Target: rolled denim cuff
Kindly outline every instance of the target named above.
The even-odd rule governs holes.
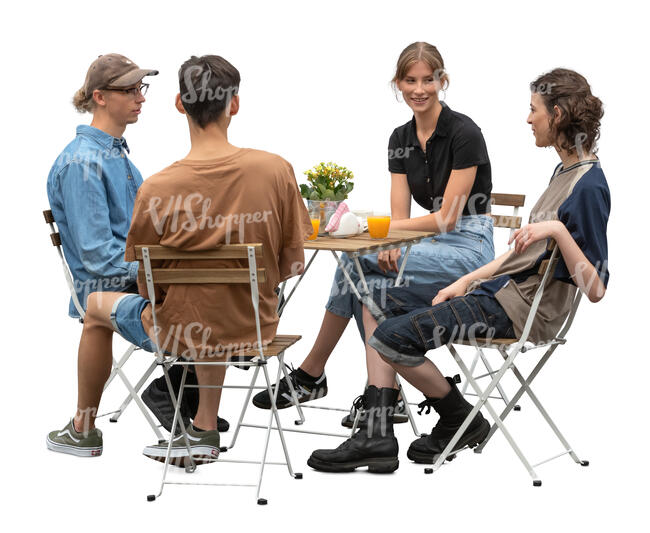
[[[353,318],[353,313],[349,310],[340,308],[333,304],[330,299],[326,306],[326,310],[335,315],[345,318]]]
[[[419,366],[424,363],[425,359],[424,354],[415,356],[411,355],[406,355],[398,352],[385,344],[379,340],[374,335],[368,340],[368,344],[378,352],[383,357],[399,365],[411,367]]]

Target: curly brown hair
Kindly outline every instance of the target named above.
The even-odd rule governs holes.
[[[550,126],[554,141],[560,148],[572,154],[576,149],[583,153],[597,153],[596,143],[600,136],[600,121],[603,116],[603,106],[601,100],[592,94],[590,86],[586,79],[578,73],[572,70],[557,68],[540,76],[530,84],[531,92],[538,94],[543,100],[547,110],[551,116]],[[556,105],[561,111],[560,117],[556,119],[554,109]]]

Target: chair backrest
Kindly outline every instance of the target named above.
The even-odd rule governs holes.
[[[72,276],[70,270],[63,254],[62,245],[60,234],[55,226],[56,221],[51,210],[44,210],[43,214],[45,221],[50,226],[50,237],[53,245],[56,249],[61,260],[64,274],[73,303],[80,316],[80,321],[82,322],[85,315],[85,312],[79,300],[75,290]]]
[[[512,215],[503,215],[491,213],[491,216],[494,222],[494,227],[501,228],[509,228],[510,230],[509,237],[511,237],[515,230],[521,227],[522,219],[518,214],[519,208],[524,206],[525,200],[525,195],[517,194],[491,193],[491,206],[504,206],[513,208]]]
[[[551,251],[551,256],[547,259],[541,261],[538,271],[538,275],[542,276],[541,280],[536,292],[519,342],[523,345],[526,341],[534,320],[540,302],[545,288],[553,274],[559,260],[560,252],[555,240],[549,240],[546,250]],[[560,332],[556,336],[556,340],[563,340],[565,337],[572,323],[581,299],[582,294],[579,288],[578,288],[567,317]]]
[[[149,298],[151,303],[157,355],[161,362],[164,357],[160,350],[157,336],[159,331],[155,311],[156,299],[154,285],[157,283],[172,284],[231,284],[250,283],[251,297],[255,314],[259,351],[260,355],[264,360],[259,313],[259,295],[258,282],[266,282],[266,269],[257,267],[257,259],[262,259],[262,243],[245,243],[224,245],[212,250],[190,251],[180,250],[159,245],[139,245],[135,247],[136,260],[142,261]],[[151,260],[190,260],[194,261],[224,259],[248,259],[248,268],[211,267],[207,268],[194,268],[178,267],[152,268]]]

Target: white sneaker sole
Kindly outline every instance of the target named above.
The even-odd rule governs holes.
[[[102,455],[103,447],[84,447],[61,444],[53,441],[47,436],[47,448],[52,451],[62,453],[64,453],[80,457],[97,457]]]
[[[204,446],[199,445],[190,447],[195,464],[206,464],[214,462],[218,460],[219,448],[212,446]],[[172,448],[170,455],[170,464],[183,468],[191,464],[187,452],[187,448]],[[151,459],[164,463],[167,455],[167,447],[152,446],[144,447],[143,455]]]

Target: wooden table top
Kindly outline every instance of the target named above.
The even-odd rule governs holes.
[[[311,250],[334,250],[332,251],[367,253],[373,251],[395,248],[403,246],[420,241],[422,239],[435,236],[434,232],[413,231],[403,230],[391,230],[386,238],[380,239],[374,239],[370,237],[367,231],[363,233],[351,237],[339,238],[327,236],[320,236],[313,240],[308,240],[304,241],[304,249]]]

